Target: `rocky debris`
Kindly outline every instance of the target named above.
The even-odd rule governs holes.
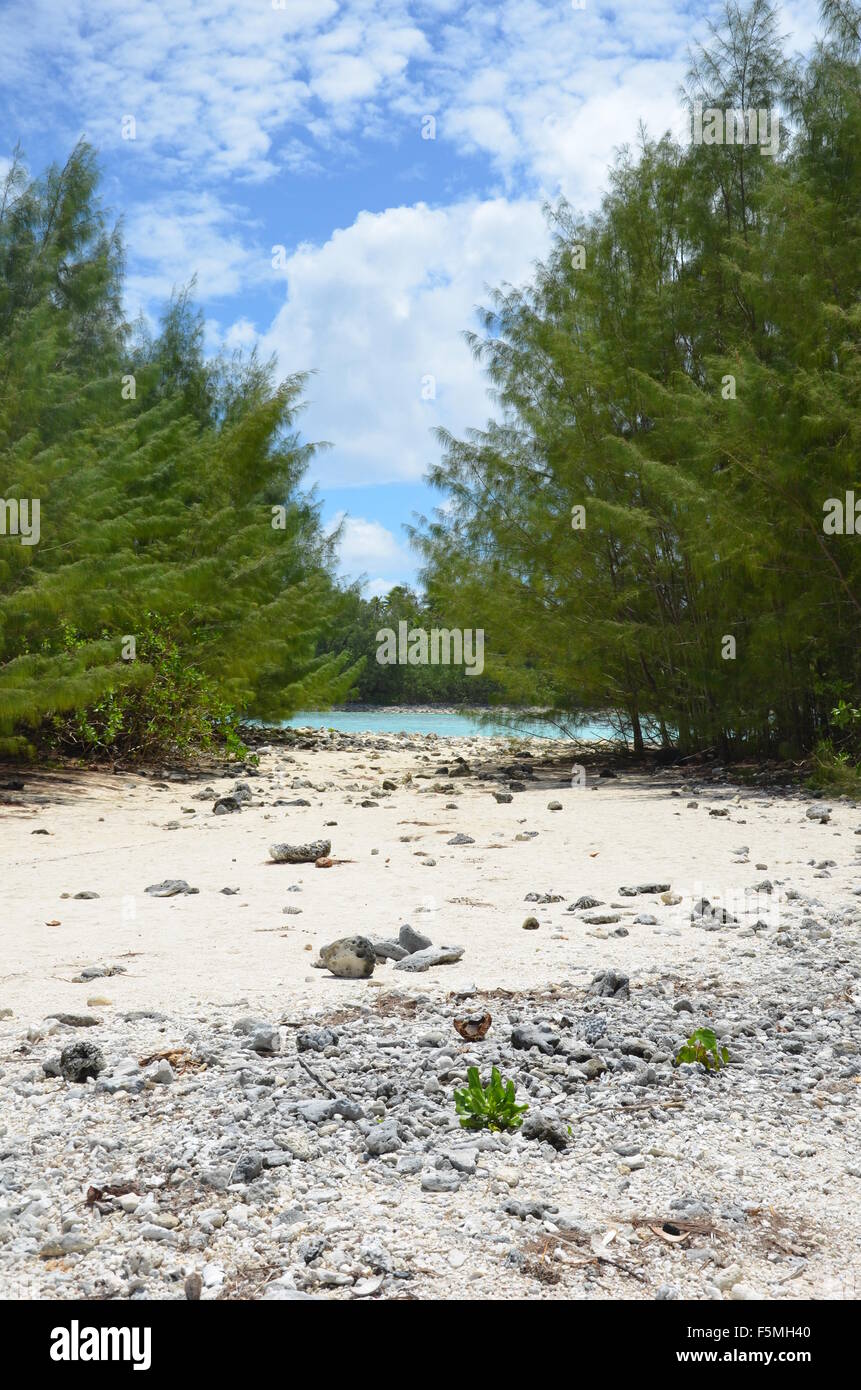
[[[829,941],[808,958],[762,949],[751,991],[694,976],[681,994],[676,976],[643,969],[629,997],[601,999],[566,979],[553,991],[484,995],[470,985],[468,1014],[444,995],[404,990],[355,1009],[330,1001],[287,1028],[287,1047],[258,1054],[251,1045],[259,1032],[279,1030],[266,1016],[222,1005],[176,1019],[141,1010],[111,1016],[99,1029],[100,1069],[86,1087],[66,1085],[49,1035],[2,1020],[3,1053],[3,1278],[26,1281],[38,1297],[176,1298],[196,1273],[201,1302],[229,1295],[261,1298],[274,1283],[278,1298],[308,1293],[330,1298],[399,1296],[405,1274],[416,1297],[438,1296],[440,1261],[449,1293],[534,1298],[529,1249],[540,1239],[559,1281],[548,1295],[596,1297],[589,1257],[612,1234],[612,1262],[600,1265],[600,1295],[658,1297],[673,1259],[685,1298],[738,1297],[739,1285],[776,1300],[824,1293],[852,1267],[858,1238],[846,1146],[861,1056],[861,1022],[849,992],[858,984],[844,944]],[[494,1064],[529,1108],[514,1132],[464,1131],[452,1103],[473,1064],[486,1084]],[[677,1049],[699,1022],[712,1026],[730,1050],[730,1065],[717,1074],[671,1065]],[[695,1224],[676,1250],[641,1223],[644,1213],[680,1233]],[[80,1202],[90,1188],[98,1192],[98,1221]],[[806,1238],[806,1212],[816,1212],[816,1241]],[[33,1171],[32,1138],[39,1134],[39,1170]],[[571,1193],[577,1209],[564,1211],[560,1193]],[[491,1004],[494,1028],[478,1038]]]
[[[590,987],[590,993],[603,997],[609,997],[617,999],[626,999],[629,994],[629,977],[625,974],[612,969],[597,972]]]
[[[493,795],[497,803],[502,804],[508,804],[513,802],[513,794],[510,792],[506,792],[494,791]]]
[[[79,975],[73,978],[78,982],[88,982],[94,979],[111,977],[120,974],[127,974],[126,967],[115,965],[92,965],[82,969]]]
[[[330,1028],[318,1028],[314,1029],[300,1029],[296,1035],[296,1045],[298,1052],[308,1051],[323,1052],[328,1048],[337,1046],[338,1040],[338,1033]]]
[[[570,904],[567,910],[570,912],[589,910],[598,907],[602,905],[601,901],[589,895],[583,895],[574,902]]]
[[[73,895],[74,900],[90,900],[97,899],[101,896],[96,892],[84,890]]]
[[[421,973],[436,965],[453,964],[459,961],[464,953],[464,948],[460,946],[441,945],[429,947],[410,954],[395,964],[393,968],[398,971],[406,971],[412,973]]]
[[[447,844],[451,846],[457,846],[470,845],[475,843],[474,839],[468,835],[459,832],[451,839],[447,841]]]
[[[180,895],[194,895],[199,893],[199,889],[190,887],[186,880],[166,880],[162,882],[148,887],[143,891],[152,897],[165,898]]]
[[[540,924],[537,918],[530,916],[525,919],[522,925],[522,929],[531,931],[540,929]]]
[[[221,815],[241,812],[242,806],[240,800],[232,794],[218,798],[213,805],[213,813],[217,815]]]
[[[96,1078],[105,1068],[105,1059],[101,1049],[93,1043],[86,1041],[80,1041],[69,1045],[61,1052],[59,1060],[59,1073],[67,1082],[82,1083],[92,1078]]]
[[[294,845],[283,843],[270,846],[270,857],[274,862],[294,864],[307,862],[312,863],[328,857],[331,851],[331,840],[318,840],[306,844]]]
[[[373,943],[364,936],[342,937],[320,949],[320,961],[335,977],[348,979],[369,978],[373,973],[377,957]]]
[[[655,894],[659,894],[671,891],[671,884],[667,883],[656,883],[652,882],[632,887],[623,886],[618,889],[619,895],[627,897],[632,897],[640,895]]]
[[[807,808],[805,814],[808,820],[824,824],[828,824],[832,813],[832,807],[819,804],[814,804]]]
[[[735,927],[739,925],[738,919],[723,908],[713,905],[706,899],[701,899],[694,904],[690,915],[690,919],[692,923],[707,930],[716,930],[723,926],[730,926]]]

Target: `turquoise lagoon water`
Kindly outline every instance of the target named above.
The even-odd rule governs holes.
[[[329,728],[348,733],[370,732],[384,734],[434,734],[443,737],[526,735],[555,738],[572,737],[582,742],[616,737],[610,725],[599,721],[587,724],[576,730],[566,730],[526,720],[515,729],[496,720],[486,723],[467,713],[421,709],[381,708],[322,711],[302,711],[282,726],[290,728]]]

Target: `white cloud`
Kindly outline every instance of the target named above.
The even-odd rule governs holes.
[[[361,517],[347,516],[342,510],[333,517],[327,528],[330,532],[343,524],[339,550],[339,573],[350,581],[371,573],[379,576],[363,585],[363,592],[369,597],[386,593],[395,584],[401,582],[404,574],[416,569],[416,557],[381,523]]]
[[[133,270],[126,280],[127,301],[132,314],[148,305],[165,303],[173,289],[197,277],[196,298],[204,302],[232,296],[251,286],[272,280],[270,249],[252,241],[258,230],[236,207],[219,201],[212,193],[185,193],[135,205],[125,222],[124,231]]]
[[[301,245],[287,262],[288,299],[262,340],[265,353],[276,351],[283,374],[311,366],[317,371],[308,388],[309,407],[302,421],[307,436],[329,440],[334,448],[317,461],[314,474],[325,484],[351,485],[421,478],[437,449],[430,430],[440,424],[455,432],[484,422],[489,412],[484,380],[461,335],[471,324],[472,307],[488,300],[487,286],[525,281],[548,236],[537,202],[510,202],[501,198],[432,209],[425,205],[393,208],[379,214],[361,213],[351,227],[336,231],[324,245]]]
[[[0,47],[0,81],[16,93],[41,93],[32,121],[42,130],[50,118],[66,146],[84,129],[102,149],[122,152],[136,170],[143,161],[153,176],[182,174],[203,185],[228,175],[247,180],[265,179],[329,153],[337,168],[343,140],[355,145],[370,136],[393,141],[410,128],[418,135],[420,116],[432,110],[440,120],[438,138],[461,154],[481,151],[508,183],[517,179],[550,196],[561,190],[580,201],[593,202],[614,145],[633,139],[641,117],[657,135],[677,119],[676,87],[685,70],[687,46],[707,34],[707,18],[720,16],[723,0],[709,0],[692,18],[688,0],[615,0],[611,10],[591,0],[581,12],[565,0],[478,0],[464,5],[443,0],[283,0],[283,9],[266,0],[147,0],[63,0],[3,0],[5,41]],[[817,28],[817,0],[787,0],[778,17],[792,44],[806,47]],[[121,140],[121,121],[126,114],[137,119],[136,141]]]

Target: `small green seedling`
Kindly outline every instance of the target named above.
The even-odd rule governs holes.
[[[482,1087],[477,1067],[470,1067],[467,1074],[468,1087],[454,1092],[456,1112],[460,1117],[461,1126],[468,1129],[488,1129],[492,1131],[514,1130],[523,1123],[523,1113],[530,1107],[515,1104],[515,1083],[510,1080],[504,1083],[497,1068],[492,1067],[491,1080],[486,1088]]]
[[[679,1050],[674,1063],[677,1067],[681,1062],[701,1062],[707,1070],[719,1070],[729,1062],[729,1053],[725,1046],[719,1047],[715,1033],[706,1027],[695,1030]]]

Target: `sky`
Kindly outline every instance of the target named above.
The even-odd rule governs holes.
[[[316,485],[327,527],[344,520],[340,572],[374,595],[416,580],[418,565],[402,526],[445,502],[423,479],[438,455],[437,427],[457,435],[485,425],[494,407],[463,337],[495,286],[527,282],[550,243],[541,207],[563,195],[584,213],[598,206],[615,148],[635,142],[641,120],[651,135],[686,131],[679,95],[691,46],[705,38],[723,3],[680,0],[478,0],[62,0],[0,0],[0,172],[18,141],[33,172],[64,158],[82,135],[97,147],[103,172],[102,202],[122,222],[127,249],[127,311],[156,320],[171,292],[195,276],[209,351],[254,344],[276,356],[280,376],[309,370],[303,437],[329,445],[316,456],[306,481]],[[806,51],[817,28],[815,0],[793,0],[779,9],[789,51]]]

